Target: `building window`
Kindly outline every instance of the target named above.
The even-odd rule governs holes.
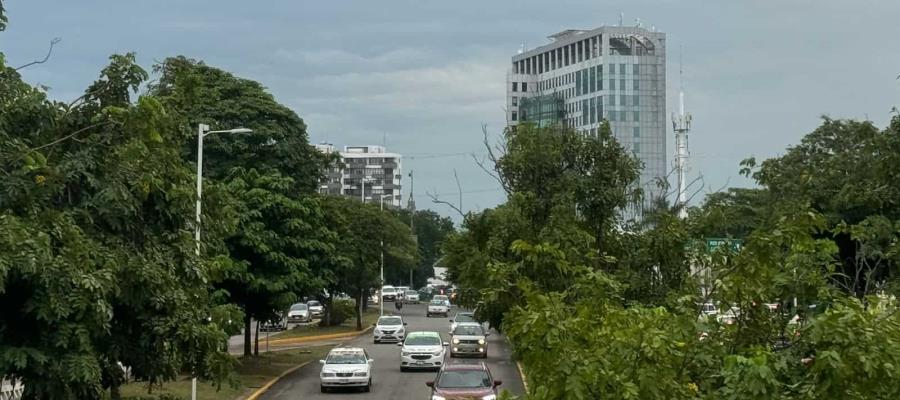
[[[616,96],[614,95],[609,95],[609,105],[612,106],[616,106]]]
[[[581,94],[581,80],[582,76],[581,75],[581,71],[576,71],[575,80],[575,82],[576,96]]]
[[[593,67],[589,69],[590,73],[590,92],[592,93],[596,91],[596,68]]]
[[[626,64],[623,63],[619,65],[619,74],[621,75],[625,75],[626,73]]]
[[[636,142],[633,144],[634,153],[640,153],[640,143]]]
[[[614,75],[616,73],[615,70],[615,64],[610,64],[609,67],[610,67],[609,70],[610,75]]]
[[[639,80],[635,78],[633,81],[633,89],[634,91],[638,91],[639,89]]]
[[[513,96],[512,99],[512,106],[518,106],[518,98],[517,96]]]
[[[623,94],[620,94],[619,98],[619,102],[620,106],[627,106],[627,96]]]
[[[639,106],[639,97],[638,95],[634,95],[632,96],[633,100],[633,106]]]
[[[617,112],[615,111],[610,111],[609,116],[609,120],[612,122],[616,121]]]
[[[612,90],[610,91],[616,90],[615,80],[614,78],[610,78],[609,82],[610,84],[609,90]]]
[[[626,112],[627,111],[619,111],[619,116],[618,120],[623,122],[627,121]]]
[[[511,114],[511,120],[513,121],[517,121],[518,119],[518,115],[516,111],[512,111]]]
[[[522,92],[526,92],[528,91],[527,86],[527,82],[522,82]]]
[[[517,92],[518,90],[518,82],[512,82],[512,90],[513,92]]]
[[[635,138],[639,138],[640,136],[640,128],[638,127],[634,127],[633,130],[633,137]]]
[[[635,122],[639,122],[640,120],[640,118],[639,111],[634,111],[634,113],[633,117],[634,117],[633,121]]]
[[[621,78],[619,82],[619,90],[625,91],[626,89],[626,80],[625,78]]]
[[[639,65],[637,64],[633,64],[633,75],[639,75]]]

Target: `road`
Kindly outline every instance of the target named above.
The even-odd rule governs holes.
[[[365,334],[344,344],[348,346],[364,347],[373,359],[373,386],[370,393],[364,393],[351,390],[338,392],[320,393],[319,380],[318,376],[321,366],[316,362],[307,365],[290,374],[271,387],[260,399],[270,400],[303,399],[340,399],[344,398],[363,399],[410,399],[419,400],[430,399],[430,390],[424,383],[435,378],[435,372],[399,372],[399,347],[394,344],[373,344],[371,334]],[[495,378],[503,381],[501,388],[509,391],[514,394],[523,394],[524,390],[515,363],[511,359],[511,352],[504,337],[494,332],[489,338],[489,353],[486,361]],[[441,333],[445,340],[449,340],[449,319],[440,317],[425,318],[425,304],[404,306],[402,314],[408,324],[407,331],[436,331]],[[448,361],[456,363],[457,359],[450,359],[448,354]],[[459,309],[454,306],[451,316]]]

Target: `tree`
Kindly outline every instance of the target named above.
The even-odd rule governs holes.
[[[133,375],[153,383],[174,378],[180,372],[222,380],[231,359],[219,351],[226,338],[221,319],[210,319],[227,311],[211,305],[205,281],[212,264],[195,256],[189,216],[193,208],[193,178],[190,170],[181,162],[180,153],[183,143],[168,114],[157,99],[145,95],[132,102],[131,94],[147,76],[131,55],[114,55],[100,77],[81,97],[69,104],[51,102],[42,91],[24,83],[13,69],[0,64],[0,170],[4,177],[0,183],[0,301],[5,309],[0,320],[0,372],[23,381],[27,398],[69,399],[98,398],[107,388],[115,398],[124,376],[120,364],[131,367]],[[210,223],[213,230],[220,229],[224,221]]]
[[[336,247],[341,256],[337,261],[340,268],[335,270],[333,285],[357,300],[356,315],[357,329],[361,330],[361,315],[365,300],[373,289],[381,285],[379,270],[382,251],[384,251],[385,270],[395,269],[408,271],[414,264],[417,254],[415,246],[411,238],[409,229],[393,214],[386,211],[382,212],[376,205],[362,203],[357,200],[334,196],[328,198],[326,212],[332,220],[337,231],[338,243]]]
[[[434,266],[440,257],[440,247],[447,236],[455,230],[451,219],[440,215],[432,210],[417,210],[412,213],[408,210],[402,209],[396,211],[396,219],[408,226],[412,223],[415,235],[419,258],[413,274],[413,287],[422,287],[426,285],[428,278],[434,276]],[[385,271],[385,281],[391,283],[407,282],[409,273],[403,274],[403,270],[391,269]]]
[[[240,306],[244,312],[244,355],[251,355],[251,319],[266,321],[276,317],[276,312],[287,310],[300,294],[314,292],[323,285],[316,277],[311,267],[316,264],[316,260],[327,256],[333,249],[335,235],[333,231],[326,229],[321,206],[316,198],[308,197],[296,199],[293,195],[293,181],[276,173],[263,174],[258,171],[235,168],[228,180],[228,192],[237,200],[239,220],[235,234],[226,240],[235,268],[224,271],[219,286],[228,292],[230,301]]]

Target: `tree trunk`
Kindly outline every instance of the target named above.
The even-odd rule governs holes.
[[[361,313],[362,315],[363,300],[365,296],[364,294],[364,290],[360,290],[358,295],[356,311],[356,315],[357,329],[358,331],[362,330]]]
[[[243,351],[244,356],[248,356],[252,355],[251,350],[251,318],[249,314],[245,312],[244,321],[244,353]]]
[[[254,352],[255,356],[259,356],[259,333],[260,325],[259,321],[257,321],[255,327],[255,340],[254,338],[255,343],[254,348]]]
[[[121,400],[121,396],[120,389],[118,384],[113,384],[110,388],[110,399],[113,400]]]

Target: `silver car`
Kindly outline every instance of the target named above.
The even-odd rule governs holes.
[[[487,338],[489,335],[480,324],[468,322],[466,323],[459,323],[451,333],[450,357],[473,356],[483,358],[487,358],[488,348]]]
[[[381,316],[378,320],[373,331],[373,339],[374,343],[389,342],[402,342],[405,336],[405,326],[407,325],[400,316]]]

